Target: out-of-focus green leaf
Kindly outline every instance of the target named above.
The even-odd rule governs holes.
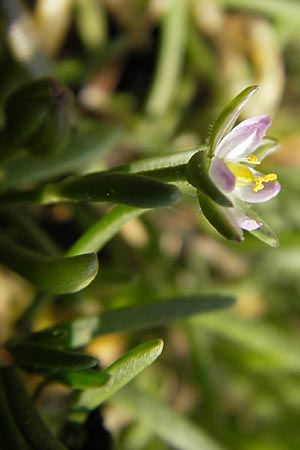
[[[37,411],[31,399],[27,393],[15,368],[11,366],[7,367],[1,368],[3,382],[9,405],[15,420],[23,435],[26,439],[31,449],[56,450],[66,450],[66,448],[59,442],[46,425]]]
[[[274,365],[279,369],[293,371],[298,373],[300,369],[299,349],[297,343],[271,325],[265,323],[242,319],[235,315],[226,313],[216,314],[202,318],[195,318],[192,323],[197,327],[201,326],[203,328],[212,331],[216,334],[243,347],[262,355],[266,358],[265,370],[273,370]]]
[[[10,347],[10,351],[18,364],[27,368],[39,370],[53,370],[58,371],[87,369],[97,365],[98,361],[95,357],[81,353],[65,351],[29,342],[22,342]]]
[[[142,371],[156,360],[161,353],[163,348],[163,344],[162,340],[158,339],[140,345],[130,350],[123,355],[105,370],[112,377],[111,382],[102,387],[102,388],[85,391],[80,394],[76,400],[75,407],[79,409],[85,409],[92,410],[98,406],[111,396],[118,390],[130,381]]]
[[[102,126],[98,124],[84,126],[72,136],[68,145],[64,151],[56,155],[50,156],[46,158],[37,158],[22,155],[7,162],[1,169],[1,176],[0,189],[5,190],[29,183],[39,182],[70,173],[82,171],[92,160],[109,151],[119,142],[122,135],[122,130],[118,127],[113,127],[106,124]]]
[[[162,33],[160,50],[158,62],[152,88],[147,103],[146,110],[150,115],[160,117],[164,114],[170,105],[176,91],[179,75],[182,68],[184,60],[183,55],[186,42],[186,34],[188,18],[188,2],[185,0],[175,0],[170,6],[162,23]]]
[[[57,294],[61,294],[75,292],[80,290],[87,286],[96,276],[98,269],[98,261],[95,253],[85,254],[72,257],[65,257],[57,258],[47,257],[19,245],[14,242],[6,235],[0,232],[0,261],[19,274],[28,280],[43,291]]]
[[[120,405],[127,411],[134,420],[141,423],[154,434],[158,436],[170,446],[179,450],[226,450],[223,446],[210,437],[206,431],[202,430],[200,426],[195,424],[186,417],[180,415],[164,404],[148,394],[139,390],[130,387],[126,387],[115,395],[110,401]]]
[[[229,296],[209,295],[176,298],[148,304],[131,306],[105,311],[101,315],[81,318],[68,322],[63,323],[39,332],[34,333],[28,338],[33,342],[37,342],[53,346],[68,348],[80,347],[87,344],[94,336],[116,332],[143,329],[158,326],[176,320],[230,306],[234,303],[234,298]]]

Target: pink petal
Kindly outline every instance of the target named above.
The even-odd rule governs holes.
[[[211,164],[209,170],[209,175],[214,183],[221,191],[225,193],[229,193],[233,191],[235,184],[235,177],[233,173],[229,169],[225,163],[219,158],[215,156],[212,159]]]
[[[239,159],[245,158],[254,151],[260,145],[267,130],[271,124],[271,118],[267,115],[258,115],[245,120],[238,125],[229,133],[224,137],[216,148],[215,155],[222,159],[230,161],[239,161]]]
[[[281,190],[281,186],[279,182],[275,180],[275,181],[264,182],[264,189],[260,190],[256,192],[253,191],[253,186],[249,185],[234,189],[234,195],[241,200],[246,202],[253,203],[261,203],[269,200],[276,196]]]

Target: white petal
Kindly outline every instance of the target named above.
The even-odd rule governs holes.
[[[246,202],[253,203],[261,203],[269,200],[276,196],[281,190],[281,186],[279,182],[275,180],[275,181],[264,182],[264,189],[255,192],[252,185],[245,186],[238,188],[234,189],[234,195],[241,200]]]
[[[229,193],[233,191],[235,184],[235,177],[233,173],[229,169],[225,163],[219,158],[215,156],[212,159],[211,164],[209,170],[209,175],[214,183],[221,191],[225,193]]]
[[[225,136],[217,147],[214,155],[229,161],[239,161],[239,159],[245,158],[254,151],[261,143],[268,128],[271,124],[271,118],[267,115],[258,115],[245,120],[235,127],[234,127],[232,131]]]

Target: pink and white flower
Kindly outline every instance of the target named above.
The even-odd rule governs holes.
[[[277,149],[278,145],[275,141],[265,138],[265,134],[271,123],[271,118],[267,115],[258,115],[243,121],[232,129],[232,117],[230,118],[231,124],[223,126],[227,133],[223,136],[215,139],[212,157],[208,173],[210,178],[218,189],[231,200],[233,207],[229,208],[232,218],[240,228],[249,231],[257,229],[261,227],[262,223],[255,219],[248,216],[243,209],[243,202],[254,204],[264,202],[270,200],[278,194],[281,188],[275,173],[270,173],[265,175],[255,168],[262,163],[263,158]],[[235,113],[234,120],[244,104],[257,89],[253,89]]]

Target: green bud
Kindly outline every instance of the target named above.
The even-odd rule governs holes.
[[[64,148],[67,143],[70,132],[70,110],[72,98],[69,92],[56,80],[52,78],[41,78],[22,86],[13,92],[8,98],[5,105],[5,131],[9,144],[18,147],[24,147],[31,153],[42,156],[58,152]]]

